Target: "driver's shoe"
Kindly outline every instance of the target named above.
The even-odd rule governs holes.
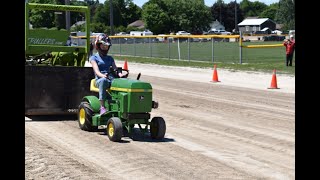
[[[101,107],[100,110],[100,115],[105,114],[107,111],[105,107]]]

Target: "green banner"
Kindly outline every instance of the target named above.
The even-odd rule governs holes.
[[[33,45],[57,45],[62,46],[66,45],[70,33],[69,31],[61,30],[56,30],[38,29],[31,29],[29,32],[29,37],[27,38],[28,42],[28,44]]]

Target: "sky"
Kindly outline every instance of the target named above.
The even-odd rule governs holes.
[[[279,2],[279,0],[248,0],[252,2],[257,1],[265,3],[267,5],[269,5],[273,3]],[[142,5],[147,2],[149,1],[147,0],[133,0],[133,3],[139,6],[140,7],[142,7]],[[205,0],[205,4],[208,6],[212,6],[217,0]],[[235,1],[233,0],[224,0],[224,4],[225,2],[226,4],[230,2],[231,1]],[[104,0],[99,0],[100,3],[104,3],[106,1]],[[243,0],[237,0],[237,3],[239,3]]]

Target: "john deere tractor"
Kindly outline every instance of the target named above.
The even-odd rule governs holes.
[[[164,119],[161,117],[154,117],[150,120],[151,116],[150,113],[153,108],[158,108],[158,102],[152,100],[152,87],[150,83],[139,81],[140,73],[136,79],[130,79],[126,77],[122,78],[116,78],[112,82],[111,87],[107,90],[109,97],[105,104],[107,111],[105,114],[100,115],[99,111],[100,107],[100,102],[97,96],[94,95],[84,96],[79,106],[78,115],[78,121],[80,129],[87,131],[96,131],[101,128],[104,129],[110,141],[121,141],[123,134],[123,130],[127,130],[129,134],[131,134],[135,125],[137,125],[143,134],[150,133],[152,139],[163,139],[166,131],[166,125]],[[92,79],[90,85],[90,91],[96,92],[98,94],[99,90],[95,85],[95,79]],[[118,68],[114,73],[115,78],[117,76],[118,72],[122,72],[122,68]],[[127,76],[129,73],[127,70]]]

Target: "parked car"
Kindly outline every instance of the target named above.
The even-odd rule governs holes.
[[[178,35],[191,35],[191,33],[184,31],[179,31],[175,34]]]
[[[267,36],[263,36],[263,40],[266,41],[283,41],[285,38],[285,36],[277,35],[271,35]]]
[[[125,35],[131,35],[125,32],[120,32],[114,35],[118,36]]]
[[[231,35],[231,32],[223,30],[210,30],[210,32],[209,30],[207,34],[211,34],[224,35]]]
[[[166,38],[165,36],[164,38],[165,34],[159,34],[156,36],[159,36],[155,38],[156,40],[156,41],[160,42],[164,42]]]

